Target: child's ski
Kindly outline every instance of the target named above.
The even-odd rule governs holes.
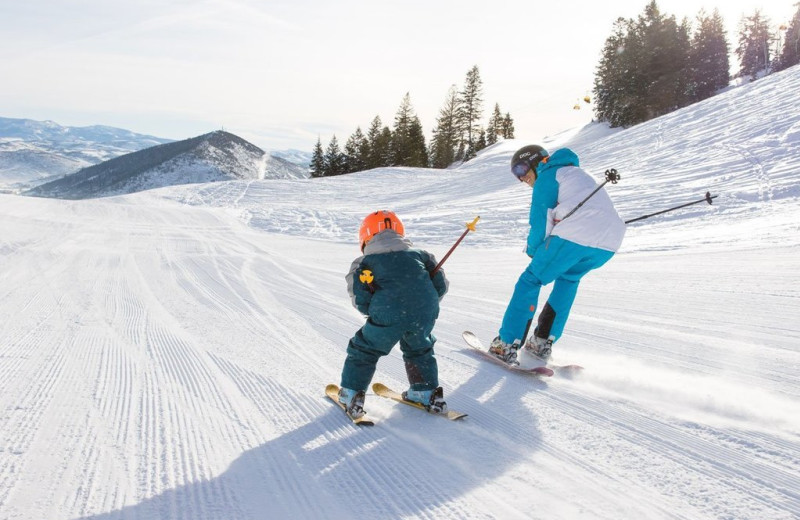
[[[427,411],[424,405],[416,402],[404,400],[401,394],[393,390],[381,383],[374,383],[372,388],[376,395],[396,401],[422,410]],[[468,416],[467,414],[449,410],[444,413],[433,413],[429,412],[430,414],[445,417],[450,420],[458,420]]]
[[[355,418],[350,415],[343,404],[339,402],[338,397],[339,387],[334,384],[327,384],[325,391],[326,395],[344,411],[348,418],[352,420],[354,424],[361,426],[374,426],[374,421],[369,417],[366,414],[360,417]]]
[[[481,353],[485,358],[497,364],[513,371],[521,372],[539,376],[550,377],[554,375],[554,370],[545,366],[539,366],[530,368],[526,368],[518,365],[514,365],[506,363],[492,354],[487,349],[476,335],[469,331],[465,331],[461,334],[467,344],[477,352]]]

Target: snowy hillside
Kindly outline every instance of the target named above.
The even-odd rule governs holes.
[[[168,186],[195,183],[209,183],[237,179],[294,178],[306,176],[304,168],[270,156],[254,145],[228,132],[217,131],[185,140],[161,145],[125,155],[81,170],[65,177],[36,187],[24,193],[28,195],[72,199],[81,199],[133,193],[140,191]]]
[[[294,164],[308,168],[310,166],[312,158],[312,153],[309,151],[304,151],[293,149],[289,149],[287,150],[270,150],[270,154],[274,157],[282,159]]]
[[[16,138],[0,138],[0,191],[15,192],[19,190],[36,184],[40,184],[78,170],[93,163],[80,158],[68,157],[59,153],[55,153],[47,149]]]
[[[570,145],[594,175],[615,167],[623,180],[607,189],[626,220],[715,194],[718,199],[631,224],[622,251],[606,266],[584,279],[564,335],[554,348],[555,361],[584,365],[581,377],[539,380],[491,365],[467,350],[460,333],[470,328],[487,342],[494,336],[517,277],[527,263],[524,248],[530,190],[508,174],[509,157],[524,141],[501,142],[461,168],[446,170],[389,168],[326,179],[243,180],[169,187],[125,196],[75,201],[0,195],[0,519],[197,519],[328,518],[523,519],[791,519],[800,517],[800,223],[800,67],[796,67],[623,132],[596,125],[541,141],[549,148]],[[378,423],[372,428],[356,428],[322,395],[325,383],[338,382],[347,342],[363,321],[347,297],[344,275],[355,256],[358,222],[368,211],[392,208],[403,218],[409,238],[441,258],[476,214],[481,221],[444,266],[451,283],[435,330],[440,377],[449,405],[470,416],[456,424],[368,394],[366,408]],[[379,363],[375,380],[404,390],[405,372],[398,349]]]
[[[57,178],[76,171],[81,168],[107,160],[134,151],[169,142],[170,140],[136,133],[121,129],[106,126],[68,127],[49,121],[38,121],[0,117],[0,190],[17,189],[46,182],[48,178]]]

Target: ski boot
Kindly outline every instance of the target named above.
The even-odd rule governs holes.
[[[437,388],[432,390],[407,390],[402,393],[402,396],[404,400],[418,403],[423,405],[429,413],[447,413],[447,405],[443,397],[443,390],[441,386]]]
[[[352,419],[357,419],[365,415],[364,407],[365,391],[357,391],[343,387],[339,389],[338,398],[339,402],[345,406],[346,412]]]
[[[523,348],[528,353],[540,359],[545,362],[548,362],[551,356],[554,337],[544,338],[539,337],[533,334],[526,342]]]
[[[519,365],[517,359],[517,355],[520,345],[517,341],[511,344],[503,342],[498,335],[491,343],[489,347],[489,352],[502,361],[510,365]]]

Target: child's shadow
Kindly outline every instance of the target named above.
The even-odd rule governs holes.
[[[308,422],[262,445],[244,452],[220,476],[170,489],[156,496],[112,512],[84,517],[93,520],[140,518],[242,519],[294,518],[397,518],[415,516],[434,516],[440,508],[447,507],[447,516],[473,517],[476,507],[486,507],[485,513],[490,516],[491,509],[473,500],[459,502],[459,497],[501,475],[519,462],[517,444],[520,434],[535,438],[536,418],[520,403],[521,395],[544,384],[513,373],[503,374],[503,368],[478,365],[478,372],[452,394],[454,406],[471,415],[460,422],[426,416],[418,410],[373,396],[375,410],[383,413],[375,427],[359,427],[350,423],[334,405],[321,396],[301,395],[287,404],[287,409],[273,412],[307,415]],[[526,452],[535,448],[536,443],[526,442]],[[490,392],[490,396],[482,403],[477,400]],[[271,380],[273,388],[281,385]],[[292,395],[287,387],[284,395]]]

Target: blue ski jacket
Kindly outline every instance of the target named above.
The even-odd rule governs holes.
[[[537,167],[537,177],[533,191],[529,218],[530,230],[527,241],[527,251],[530,257],[551,234],[581,245],[616,252],[620,246],[625,233],[625,227],[605,189],[599,190],[568,218],[563,218],[596,189],[597,184],[591,176],[579,167],[579,158],[570,148],[563,148],[555,151],[548,159]]]

